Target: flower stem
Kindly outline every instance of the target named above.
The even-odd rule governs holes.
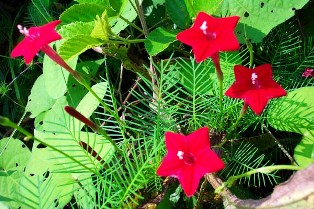
[[[232,132],[237,126],[242,117],[245,115],[248,107],[248,105],[249,104],[245,103],[244,104],[235,123],[230,127],[230,132]],[[224,137],[224,138],[220,144],[218,145],[217,146],[217,147],[221,147],[226,143],[227,139],[227,137]]]
[[[223,183],[220,187],[216,188],[215,193],[218,193],[224,189],[224,187],[231,187],[235,181],[241,178],[245,177],[249,177],[250,175],[258,173],[269,174],[277,170],[301,170],[305,168],[303,167],[292,165],[274,165],[272,166],[267,166],[251,170],[247,172],[236,176],[232,176],[228,178],[226,182]]]
[[[201,205],[204,195],[205,191],[208,181],[206,180],[204,180],[202,184],[201,185],[201,186],[198,198],[197,197],[197,201],[193,209],[198,209],[202,208]]]
[[[0,117],[0,125],[13,128],[17,130],[21,133],[25,135],[24,140],[27,141],[32,139],[43,145],[48,147],[53,150],[58,152],[66,157],[70,159],[74,162],[78,164],[87,170],[93,173],[96,171],[88,167],[84,164],[77,160],[75,158],[68,154],[60,150],[53,146],[48,144],[41,140],[35,137],[30,133],[26,130],[14,123],[8,118],[1,116]]]
[[[216,69],[216,73],[219,85],[219,101],[220,111],[222,111],[223,107],[222,103],[223,99],[223,73],[221,69],[220,62],[219,52],[216,53],[211,57],[214,65]]]
[[[43,52],[55,62],[65,69],[71,74],[72,74],[75,79],[80,83],[83,82],[84,79],[83,78],[79,73],[79,72],[73,70],[60,56],[55,50],[48,45],[44,45],[41,49]]]
[[[97,99],[107,112],[113,116],[115,116],[115,118],[121,126],[123,123],[118,116],[117,118],[117,116],[114,113],[103,101],[95,92],[91,87],[81,75],[80,73],[72,69],[60,56],[57,52],[48,45],[46,45],[42,47],[42,51],[48,56],[55,62],[65,69],[71,74],[72,74],[75,79],[83,86]]]
[[[248,48],[250,56],[249,68],[252,68],[253,66],[254,53],[252,44],[251,43],[246,37],[245,39],[247,48]]]
[[[99,133],[99,134],[103,135],[106,140],[107,140],[112,144],[116,151],[122,154],[122,152],[118,147],[115,142],[116,141],[113,141],[111,137],[99,126],[94,123],[72,107],[68,106],[67,105],[64,109],[68,114],[82,122],[89,127],[94,131]]]

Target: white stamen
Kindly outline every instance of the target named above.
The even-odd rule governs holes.
[[[179,159],[183,160],[181,159],[183,159],[184,152],[180,151],[178,151],[177,155]]]
[[[30,35],[29,34],[29,32],[27,28],[20,25],[17,25],[17,29],[18,28],[20,33],[25,35],[26,36]]]
[[[207,28],[207,23],[208,22],[204,21],[201,26],[200,29],[204,32],[202,33],[206,34],[206,30],[208,27]]]
[[[20,25],[17,25],[17,27],[20,31],[21,30],[24,28]]]
[[[256,80],[258,77],[256,73],[252,73],[251,77],[252,83],[253,84],[255,84]]]

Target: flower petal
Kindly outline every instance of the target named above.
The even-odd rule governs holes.
[[[24,56],[24,59],[26,64],[30,64],[33,59],[35,56],[41,49],[44,45],[47,45],[52,42],[61,39],[61,36],[56,32],[55,27],[61,22],[60,20],[56,20],[56,21],[51,22],[42,26],[37,27],[33,27],[28,30],[28,35],[13,49],[11,53],[11,57]]]
[[[216,18],[209,15],[203,12],[199,12],[194,23],[192,27],[182,32],[177,35],[177,39],[182,42],[192,47],[195,56],[196,62],[200,62],[212,56],[220,51],[230,51],[237,50],[241,47],[234,33],[234,30],[239,19],[240,18],[236,16],[224,18]]]
[[[248,104],[255,113],[255,114],[260,115],[266,106],[269,100],[273,98],[281,97],[286,95],[286,91],[277,83],[273,80],[272,75],[272,70],[270,64],[264,64],[253,69],[251,69],[241,66],[235,66],[234,68],[235,78],[236,80],[229,88],[224,94],[232,98],[236,98],[243,99],[246,104]]]

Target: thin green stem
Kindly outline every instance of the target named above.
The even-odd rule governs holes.
[[[219,52],[216,53],[211,57],[214,65],[216,69],[216,73],[218,81],[219,89],[219,103],[220,111],[222,112],[223,106],[222,102],[223,100],[223,73],[221,69],[220,61]]]
[[[248,104],[246,103],[244,103],[242,108],[236,121],[230,128],[230,132],[232,132],[237,126],[242,117],[246,114],[246,111],[248,107]],[[225,137],[219,145],[216,146],[221,148],[222,148],[222,147],[227,141],[227,137]]]
[[[92,94],[100,103],[109,114],[115,117],[116,120],[118,121],[119,125],[123,125],[123,123],[119,117],[117,116],[116,115],[104,102],[95,92],[88,83],[85,80],[82,82],[81,83],[88,91],[92,93]]]
[[[119,19],[120,18],[127,23],[129,23],[127,24],[133,27],[142,33],[143,33],[143,30],[139,27],[125,18],[123,16],[119,15]]]
[[[202,184],[201,185],[201,186],[198,198],[197,197],[197,201],[193,209],[198,209],[202,208],[202,205],[201,205],[204,195],[206,187],[208,183],[207,179],[206,181],[205,179]]]
[[[219,187],[215,190],[215,193],[218,193],[223,190],[225,186],[230,187],[232,186],[235,181],[239,179],[244,177],[248,177],[253,174],[259,173],[268,174],[273,172],[277,170],[294,170],[296,171],[304,169],[304,167],[297,166],[293,165],[274,165],[272,166],[268,166],[255,169],[251,170],[247,172],[236,176],[232,176],[228,178],[226,182],[225,182]]]
[[[246,38],[245,39],[247,48],[248,48],[250,56],[249,68],[252,68],[253,66],[254,54],[253,47],[250,41]]]
[[[65,69],[82,85],[90,92],[91,92],[93,96],[97,99],[107,112],[109,112],[112,116],[116,117],[115,118],[119,123],[121,125],[123,124],[119,117],[106,105],[103,101],[95,92],[83,77],[79,72],[74,70],[64,61],[62,57],[60,57],[58,53],[48,45],[46,45],[42,47],[42,51],[48,56],[55,62]]]
[[[112,40],[107,41],[107,43],[118,44],[127,44],[136,43],[140,43],[144,42],[145,39],[126,39],[119,36],[113,36],[113,38],[118,40],[120,41]]]
[[[88,167],[84,164],[77,160],[75,158],[68,154],[58,149],[51,145],[50,145],[43,141],[35,137],[30,133],[26,130],[14,123],[8,118],[1,116],[0,117],[0,125],[7,127],[10,127],[15,129],[21,133],[25,135],[24,141],[25,140],[27,141],[32,139],[38,142],[43,145],[48,147],[53,150],[60,153],[61,154],[70,159],[74,162],[78,164],[87,170],[93,173],[95,173],[95,171]]]

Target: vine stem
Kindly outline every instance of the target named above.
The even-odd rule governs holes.
[[[86,88],[99,102],[109,114],[113,115],[117,121],[120,125],[123,125],[123,123],[120,119],[120,118],[115,115],[114,113],[103,101],[95,92],[83,77],[80,73],[72,69],[63,59],[57,52],[48,45],[46,45],[42,47],[42,51],[48,56],[55,62],[69,72],[77,81],[80,84]]]
[[[220,193],[226,187],[231,187],[234,182],[239,179],[244,177],[248,177],[253,174],[259,173],[268,174],[278,170],[294,170],[296,171],[304,169],[304,167],[297,166],[293,165],[273,165],[271,166],[267,166],[251,170],[247,172],[236,176],[232,176],[227,179],[222,185],[216,188],[215,187],[215,192],[218,193]]]
[[[218,81],[219,89],[219,103],[220,111],[222,112],[223,106],[222,102],[223,100],[223,73],[221,69],[220,61],[219,52],[216,53],[211,57],[214,65],[216,69],[216,73]]]
[[[204,180],[201,185],[201,186],[198,198],[196,203],[193,209],[199,209],[201,208],[201,204],[203,199],[206,187],[208,183],[208,181],[206,180]]]
[[[231,126],[230,131],[231,133],[236,128],[238,124],[241,119],[246,113],[248,106],[248,104],[246,103],[244,103],[242,108],[237,119],[235,123]],[[224,137],[224,138],[220,144],[216,146],[219,147],[221,148],[226,142],[227,140],[227,137]]]
[[[267,125],[263,124],[263,127],[266,131],[271,137],[282,151],[289,159],[290,160],[292,164],[298,165],[295,161],[294,159],[283,146],[270,131],[266,126]]]
[[[95,171],[85,165],[70,155],[58,149],[53,146],[48,144],[40,139],[39,139],[35,137],[30,133],[26,130],[13,122],[8,118],[6,117],[0,116],[0,125],[7,127],[10,127],[15,129],[21,133],[25,135],[24,140],[27,141],[31,140],[32,139],[37,142],[44,145],[57,152],[72,160],[74,162],[78,164],[87,170],[93,173],[95,173]]]

